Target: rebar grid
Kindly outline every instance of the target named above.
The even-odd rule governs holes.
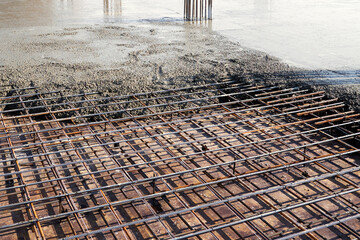
[[[189,20],[196,21],[211,20],[212,18],[212,7],[213,3],[212,0],[184,0],[184,19]]]
[[[341,237],[360,238],[359,160],[359,116],[336,99],[327,99],[324,92],[310,92],[304,89],[258,86],[228,81],[213,84],[115,97],[105,97],[95,93],[66,95],[60,92],[39,92],[36,88],[14,89],[0,100],[0,235],[2,239],[22,238],[27,239],[153,239],[283,239],[296,238],[327,239]]]

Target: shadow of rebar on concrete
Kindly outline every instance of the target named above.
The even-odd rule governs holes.
[[[212,0],[184,0],[184,18],[187,20],[197,21],[198,20],[205,20],[212,19]]]

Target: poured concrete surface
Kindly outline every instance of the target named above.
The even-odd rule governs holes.
[[[348,101],[354,108],[358,108],[359,84],[359,46],[357,42],[360,25],[355,11],[360,8],[359,3],[339,0],[324,1],[320,0],[313,3],[307,0],[299,2],[245,0],[240,3],[232,0],[214,1],[214,21],[199,23],[184,23],[182,17],[182,0],[157,0],[151,1],[138,0],[134,1],[124,0],[102,1],[98,0],[60,1],[10,1],[0,0],[0,74],[1,86],[10,85],[17,87],[35,86],[45,89],[70,89],[75,92],[84,91],[98,91],[114,95],[147,90],[195,84],[222,78],[235,78],[265,81],[266,84],[303,84],[319,86],[335,96],[339,96]],[[252,47],[264,52],[251,50]],[[313,71],[314,67],[321,70]]]
[[[209,27],[216,31],[245,46],[263,51],[280,58],[286,62],[298,66],[312,69],[357,70],[360,64],[360,46],[357,42],[360,38],[360,19],[359,14],[360,2],[353,0],[305,0],[301,1],[271,0],[223,0],[214,2],[214,19]],[[0,0],[0,27],[36,26],[41,25],[53,26],[60,25],[119,22],[139,20],[166,21],[181,21],[183,12],[182,0],[155,0],[151,1],[139,0],[132,1],[128,0],[117,0],[103,1],[99,0],[59,1],[16,1]]]
[[[223,1],[214,1],[216,17],[213,22],[213,29],[246,46],[267,52],[295,65],[308,68],[347,70],[360,69],[360,46],[358,42],[360,38],[360,19],[359,14],[360,2],[352,0],[306,0],[298,1],[276,0],[227,0]]]
[[[0,43],[0,62],[4,63],[0,69],[0,77],[3,85],[13,85],[18,88],[35,86],[43,90],[61,90],[68,89],[73,92],[90,91],[99,91],[105,94],[117,95],[135,92],[178,87],[206,82],[216,79],[231,77],[235,75],[262,74],[270,74],[278,72],[291,73],[294,69],[263,53],[243,48],[210,31],[189,24],[177,23],[133,23],[106,25],[77,25],[73,27],[48,27],[8,29],[4,29],[5,35]]]

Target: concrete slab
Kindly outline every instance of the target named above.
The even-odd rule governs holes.
[[[214,20],[206,26],[245,46],[266,52],[282,59],[287,63],[311,69],[352,70],[357,70],[360,65],[360,46],[357,41],[360,37],[360,18],[358,14],[360,9],[360,2],[355,0],[305,0],[301,1],[271,0],[223,0],[214,2]],[[58,1],[16,1],[0,0],[0,28],[22,26],[55,25],[64,25],[115,22],[125,22],[137,20],[164,21],[181,21],[183,12],[183,0],[155,0],[151,1],[139,0],[122,0],[102,1],[98,0]]]

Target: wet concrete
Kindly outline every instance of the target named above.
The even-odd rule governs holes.
[[[213,21],[213,29],[246,46],[270,53],[284,60],[288,63],[307,68],[316,69],[349,70],[360,68],[360,46],[358,42],[360,38],[360,1],[352,0],[304,0],[298,1],[276,0],[225,0],[226,4],[222,1],[215,1],[215,12],[219,21]]]
[[[358,15],[360,8],[360,2],[356,0],[306,0],[291,2],[284,0],[223,0],[214,2],[214,19],[209,28],[228,37],[244,46],[266,52],[277,57],[290,64],[311,69],[352,70],[360,69],[360,45],[358,41],[360,37],[360,19]],[[154,0],[150,1],[140,0],[74,0],[27,1],[17,0],[13,1],[5,0],[0,0],[0,27],[49,26],[56,26],[76,24],[87,24],[121,22],[127,22],[137,20],[164,21],[181,21],[183,14],[183,0]]]
[[[360,24],[357,24],[356,11],[360,6],[357,2],[340,0],[319,0],[314,3],[307,0],[296,3],[279,0],[246,0],[242,1],[226,0],[214,2],[214,20],[201,23],[183,23],[182,0],[155,0],[151,1],[137,0],[77,0],[21,1],[0,0],[0,77],[2,88],[7,85],[18,87],[35,86],[45,89],[66,89],[72,92],[96,90],[111,95],[196,84],[223,78],[229,78],[284,85],[315,85],[320,88],[334,89],[330,92],[337,96],[350,96],[354,109],[358,107],[356,101],[359,90],[359,46],[357,42]],[[264,52],[255,51],[252,47]]]
[[[0,75],[3,85],[11,84],[17,87],[36,86],[47,90],[64,89],[75,92],[82,91],[100,91],[106,94],[126,94],[130,92],[149,91],[161,88],[170,88],[202,83],[223,78],[230,78],[234,76],[251,79],[251,75],[284,73],[295,70],[264,53],[244,48],[205,28],[200,28],[191,24],[154,22],[152,23],[133,23],[86,25],[78,25],[74,27],[37,27],[36,29],[22,28],[2,30],[5,34],[0,43],[0,62],[4,63],[0,69]]]

